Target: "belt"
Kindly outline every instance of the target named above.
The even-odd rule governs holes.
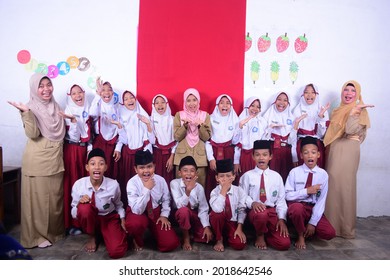
[[[85,147],[89,144],[86,142],[76,142],[68,140],[63,141],[68,144],[77,145],[83,147]]]

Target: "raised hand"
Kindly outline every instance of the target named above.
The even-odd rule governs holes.
[[[9,104],[13,106],[19,110],[23,112],[25,112],[29,111],[29,108],[27,107],[28,106],[20,102],[8,101],[7,101]]]
[[[65,120],[66,118],[71,120],[72,123],[76,123],[77,121],[76,117],[72,115],[68,114],[66,114],[62,111],[58,112],[58,115],[64,118]]]
[[[328,102],[325,106],[321,106],[321,109],[319,113],[318,114],[319,117],[322,118],[323,118],[325,113],[330,107],[330,103]]]
[[[96,92],[100,97],[103,90],[103,80],[102,82],[100,75],[98,78],[97,76],[96,83]]]

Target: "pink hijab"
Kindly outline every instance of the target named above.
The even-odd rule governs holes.
[[[65,122],[63,118],[58,114],[61,110],[59,104],[55,100],[54,96],[52,95],[51,99],[48,101],[41,99],[38,94],[38,90],[41,80],[45,78],[51,81],[48,77],[40,73],[36,73],[31,76],[30,81],[30,99],[27,104],[28,108],[32,111],[37,121],[37,125],[43,137],[44,137],[52,141],[63,141],[65,134]]]
[[[188,122],[187,132],[186,137],[187,142],[192,149],[199,141],[199,130],[196,124],[195,123],[200,119],[203,123],[205,120],[207,115],[205,111],[200,110],[200,96],[198,90],[197,90],[193,88],[189,88],[184,92],[183,105],[183,111],[180,111],[180,119],[184,122],[183,120],[187,120]],[[195,111],[196,112],[192,112],[187,108],[186,104],[186,100],[190,94],[196,97],[199,102],[198,101],[198,106]]]

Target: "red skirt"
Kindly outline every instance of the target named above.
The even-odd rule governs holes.
[[[153,146],[153,155],[155,166],[155,174],[162,176],[165,180],[169,188],[170,188],[170,183],[174,178],[175,180],[174,168],[175,170],[174,166],[172,166],[172,170],[169,172],[167,172],[166,164],[171,155],[171,149],[169,149],[169,153],[166,153],[166,151],[158,148],[158,147]]]
[[[274,148],[273,145],[273,140],[271,145],[272,149],[272,159],[270,162],[269,167],[280,174],[283,180],[285,183],[289,173],[293,167],[291,148],[291,145],[287,144],[278,148]]]
[[[117,179],[118,173],[118,163],[114,161],[113,156],[115,149],[116,144],[118,137],[118,135],[116,136],[112,139],[108,141],[104,139],[101,135],[102,134],[98,134],[94,140],[93,144],[93,148],[99,148],[103,150],[105,154],[107,166],[107,171],[105,172],[105,176],[113,179]]]

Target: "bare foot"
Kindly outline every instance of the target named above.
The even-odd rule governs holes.
[[[183,250],[187,251],[191,251],[192,249],[192,247],[190,241],[190,235],[188,230],[183,230],[183,244],[182,246]]]
[[[219,252],[223,252],[224,250],[223,240],[218,240],[214,246],[213,248],[214,250]]]
[[[264,234],[260,235],[258,235],[255,242],[254,246],[259,249],[264,250],[268,249],[267,248],[266,242],[265,241]]]
[[[143,247],[139,246],[136,242],[134,238],[133,241],[133,250],[136,251],[142,251],[143,249]]]
[[[298,249],[302,249],[302,250],[306,249],[305,238],[304,239],[303,235],[299,235],[297,240],[295,244],[295,247]]]
[[[40,248],[46,248],[52,246],[52,243],[47,240],[44,241],[37,246]]]
[[[96,241],[95,236],[90,236],[90,237],[87,243],[85,244],[84,249],[87,252],[91,253],[96,251]]]

